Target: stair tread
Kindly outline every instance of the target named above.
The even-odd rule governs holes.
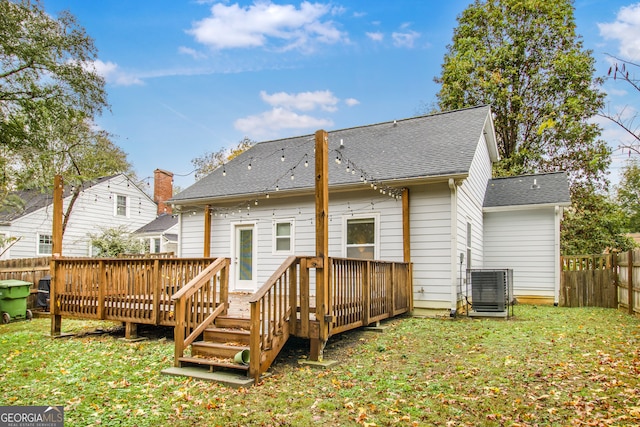
[[[218,332],[234,334],[245,335],[250,335],[250,331],[246,329],[240,328],[236,328],[220,327],[212,326],[214,327],[209,327],[205,329],[205,331],[210,332]]]
[[[242,370],[249,370],[249,365],[244,365],[235,363],[228,359],[211,358],[189,357],[179,357],[179,362],[184,362],[203,365],[219,367],[235,369]]]
[[[191,344],[195,346],[200,346],[214,348],[236,348],[241,350],[244,349],[249,349],[249,346],[246,344],[234,342],[228,342],[224,343],[207,341],[196,341]]]

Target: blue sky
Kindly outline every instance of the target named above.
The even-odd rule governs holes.
[[[185,188],[194,182],[191,160],[209,151],[232,147],[245,137],[260,141],[312,133],[319,129],[332,130],[410,117],[426,110],[435,101],[438,87],[432,79],[440,74],[441,63],[456,24],[456,17],[467,7],[471,0],[401,0],[367,1],[345,0],[309,2],[273,1],[138,0],[132,1],[43,0],[44,7],[53,15],[64,9],[69,10],[94,40],[98,50],[97,69],[105,76],[111,109],[97,119],[97,125],[115,135],[114,140],[127,154],[140,178],[149,177],[157,167],[175,172],[175,185]],[[577,27],[587,49],[592,49],[598,64],[598,75],[605,75],[608,67],[607,53],[640,62],[640,3],[616,0],[579,0],[575,2]],[[635,114],[634,97],[619,83],[607,86],[609,107],[615,110],[626,106],[626,114]],[[625,141],[625,134],[604,122],[604,137],[613,148]],[[612,170],[614,179],[624,157],[617,153]]]

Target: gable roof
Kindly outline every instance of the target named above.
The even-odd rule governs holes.
[[[567,174],[563,172],[554,172],[556,173],[537,174],[509,177],[495,178],[488,181],[483,207],[487,210],[517,206],[530,206],[534,205],[541,206],[567,206],[571,205]]]
[[[487,142],[493,160],[497,160],[490,107],[483,106],[328,132],[329,146],[329,187],[356,186],[363,180],[391,185],[412,180],[448,177],[466,177],[481,137],[488,127]],[[203,203],[209,200],[242,197],[262,196],[277,191],[283,192],[307,191],[314,188],[314,157],[315,135],[297,137],[258,143],[172,198],[169,203]],[[334,162],[335,158],[341,159],[341,165]],[[344,173],[348,165],[350,172]]]
[[[23,206],[4,205],[0,207],[0,224],[7,225],[13,221],[48,206],[52,205],[53,201],[52,190],[46,192],[41,189],[25,189],[9,193],[18,197],[24,202]],[[108,176],[102,177],[86,182],[82,184],[84,190],[88,189],[116,177],[121,176],[130,181],[130,180],[125,174],[116,174]],[[66,184],[63,193],[63,199],[70,196],[72,187],[70,184]]]
[[[178,217],[170,214],[162,214],[152,221],[135,231],[134,230],[134,234],[153,233],[162,233],[168,230],[174,226],[178,223]]]

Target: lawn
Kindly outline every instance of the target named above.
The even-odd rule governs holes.
[[[388,321],[384,333],[356,330],[330,339],[324,357],[341,361],[339,365],[327,371],[298,366],[297,359],[308,352],[307,343],[299,340],[287,346],[270,371],[272,375],[255,388],[235,390],[211,383],[161,375],[160,370],[172,364],[173,342],[160,336],[171,331],[154,331],[152,339],[136,343],[122,342],[119,333],[52,339],[48,336],[50,324],[46,318],[0,325],[0,405],[64,405],[66,425],[143,426],[311,426],[387,426],[438,425],[445,426],[640,425],[640,320],[615,310],[517,306],[512,320],[400,318]],[[113,326],[105,323],[63,320],[63,331],[80,332]]]

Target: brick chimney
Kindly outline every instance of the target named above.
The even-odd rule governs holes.
[[[157,205],[157,214],[158,216],[164,213],[171,214],[172,212],[171,206],[166,204],[165,201],[171,198],[173,194],[173,173],[162,169],[156,169],[154,172],[154,201]]]

